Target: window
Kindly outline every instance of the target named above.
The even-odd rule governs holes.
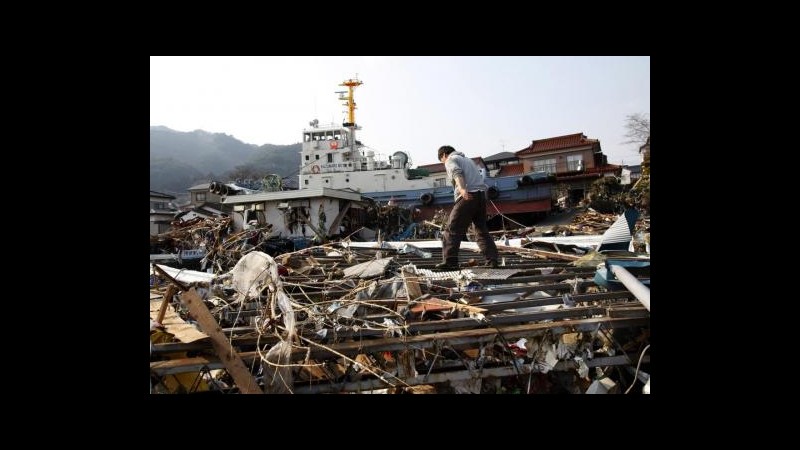
[[[315,155],[315,159],[318,160],[319,160],[319,155],[317,155],[319,154]]]
[[[556,159],[555,158],[551,159],[540,160],[534,161],[534,171],[544,171],[550,174],[556,173]]]
[[[304,182],[305,185],[308,185],[309,184],[309,180],[307,179],[305,179]]]
[[[583,155],[567,155],[567,171],[579,171],[583,169]]]
[[[328,153],[327,156],[327,162],[329,163],[333,163],[333,155],[332,153]]]
[[[198,202],[202,202],[206,201],[206,193],[202,192],[198,192],[200,193],[196,193],[196,201]]]
[[[309,161],[310,157],[309,155],[305,155],[305,160],[308,161]]]

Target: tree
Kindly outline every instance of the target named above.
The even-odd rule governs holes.
[[[626,116],[626,122],[625,127],[628,132],[624,135],[628,140],[622,143],[624,144],[636,144],[640,146],[645,144],[650,135],[650,123],[649,114],[643,113],[636,113]]]
[[[233,169],[229,171],[225,174],[228,178],[232,180],[241,179],[260,179],[263,175],[262,171],[255,169],[251,166],[247,165],[238,165]]]

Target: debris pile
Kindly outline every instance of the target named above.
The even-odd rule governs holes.
[[[380,243],[355,243],[344,241],[271,255],[256,249],[243,250],[235,263],[217,274],[180,270],[157,264],[151,268],[151,393],[344,393],[367,392],[416,393],[586,393],[639,392],[649,377],[649,313],[628,290],[609,292],[594,283],[595,268],[582,266],[530,250],[500,246],[504,265],[497,269],[469,267],[453,272],[432,272],[433,267],[441,258],[441,248],[396,247]],[[214,245],[215,262],[228,250],[228,259],[237,254],[224,245]],[[476,258],[462,249],[463,266]],[[636,367],[636,373],[629,373],[624,367]]]

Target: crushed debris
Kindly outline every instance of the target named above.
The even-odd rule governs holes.
[[[379,234],[391,237],[422,237],[430,240],[357,242],[349,238],[301,248],[271,239],[267,225],[231,233],[228,218],[195,220],[175,225],[170,232],[151,238],[151,246],[172,252],[185,248],[205,249],[198,269],[171,267],[169,260],[151,265],[150,290],[151,392],[156,393],[474,393],[649,393],[650,313],[625,287],[612,290],[594,281],[602,262],[640,258],[649,250],[649,218],[639,218],[630,234],[631,250],[595,251],[603,236],[620,217],[587,210],[575,215],[569,225],[523,227],[497,235],[502,265],[496,269],[476,267],[478,246],[466,240],[462,246],[460,271],[433,272],[434,265],[442,260],[441,243],[437,240],[441,217],[411,228],[400,212],[395,217],[392,208],[379,207],[389,219]]]

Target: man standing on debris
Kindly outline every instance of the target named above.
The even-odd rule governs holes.
[[[466,237],[466,232],[470,223],[474,224],[478,234],[477,243],[486,260],[486,265],[493,268],[497,268],[498,250],[489,233],[486,221],[487,187],[476,164],[462,153],[457,151],[451,145],[438,148],[438,160],[444,164],[448,178],[454,186],[454,192],[455,202],[444,230],[443,237],[443,261],[434,267],[439,270],[458,270],[460,244]]]

